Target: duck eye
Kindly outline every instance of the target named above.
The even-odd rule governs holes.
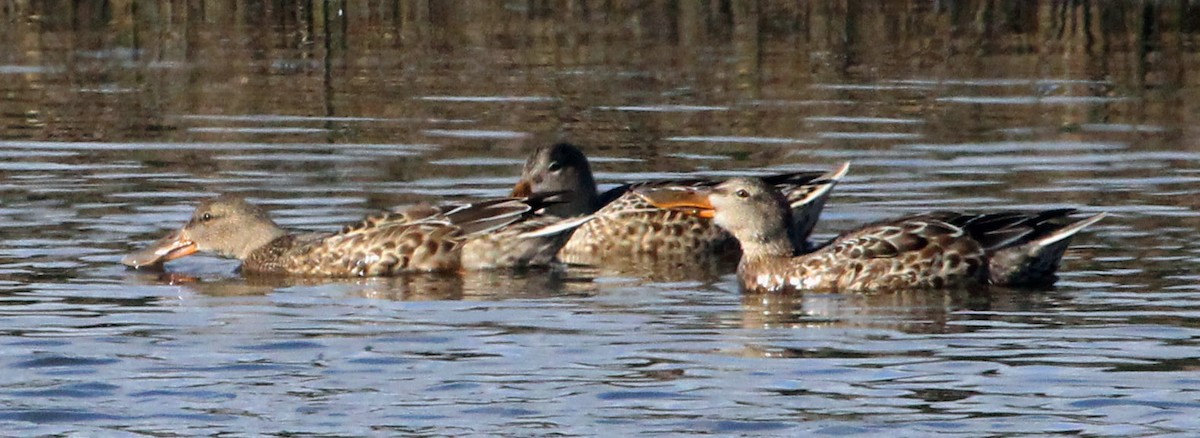
[[[213,217],[211,213],[205,213],[201,215],[200,220],[202,222],[206,222],[210,221],[214,218]]]
[[[744,189],[740,189],[735,192],[735,196],[739,198],[747,198],[750,196],[749,192]]]
[[[557,161],[553,161],[548,165],[548,170],[552,172],[556,172],[562,169],[562,164]]]

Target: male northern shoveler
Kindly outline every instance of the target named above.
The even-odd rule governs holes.
[[[871,224],[844,234],[812,253],[796,256],[786,230],[789,212],[786,201],[775,188],[758,179],[735,178],[710,188],[664,189],[642,189],[635,192],[651,204],[713,219],[714,223],[732,233],[741,243],[743,255],[738,267],[739,280],[746,290],[758,292],[796,290],[863,291],[935,288],[989,283],[1006,286],[1039,286],[1052,284],[1064,252],[1074,234],[1105,217],[1104,212],[1073,223],[1065,219],[1074,209],[1061,209],[1030,213],[965,214],[948,212],[921,214]]]
[[[587,157],[576,147],[566,142],[536,149],[525,163],[521,178],[513,190],[513,196],[523,196],[537,192],[563,192],[564,202],[549,206],[547,213],[565,217],[596,213],[598,217],[577,229],[558,255],[563,262],[581,264],[601,264],[626,255],[676,256],[688,258],[714,256],[737,255],[736,240],[728,233],[713,225],[709,219],[676,211],[658,208],[632,193],[633,188],[709,187],[719,183],[720,179],[698,179],[648,182],[623,185],[599,194]],[[832,188],[848,169],[847,163],[830,172],[797,172],[766,177],[767,181],[783,194],[791,208],[790,236],[799,248],[807,248],[807,239],[816,223]]]
[[[549,264],[573,229],[592,218],[587,216],[565,220],[536,213],[553,202],[546,199],[556,194],[541,194],[528,197],[498,199],[451,208],[417,207],[401,212],[381,213],[335,233],[294,234],[278,226],[264,210],[236,196],[225,195],[203,201],[185,225],[148,247],[130,254],[123,259],[124,264],[134,267],[154,265],[201,252],[242,260],[242,270],[250,272],[332,277],[385,276],[408,272],[451,271],[532,266]]]

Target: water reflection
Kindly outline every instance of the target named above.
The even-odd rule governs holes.
[[[728,257],[720,257],[703,254],[674,254],[668,255],[646,254],[624,254],[621,259],[594,260],[594,266],[582,265],[572,265],[570,270],[594,277],[614,277],[637,278],[652,282],[697,282],[703,284],[711,284],[716,282],[724,275],[736,271],[737,259]]]
[[[1196,72],[1200,9],[1187,2],[787,2],[350,2],[17,2],[0,6],[0,279],[1,423],[11,435],[242,434],[632,435],[641,433],[814,435],[1188,434],[1197,429],[1195,367],[1200,313],[1197,178],[1200,169]],[[981,210],[1071,207],[1116,213],[1073,245],[1057,289],[1046,291],[949,291],[863,295],[742,296],[726,266],[637,260],[616,268],[320,281],[240,276],[232,263],[201,258],[180,274],[126,271],[119,256],[186,218],[191,202],[217,192],[241,193],[276,208],[281,224],[326,232],[371,211],[424,201],[472,200],[507,193],[530,147],[560,140],[578,142],[590,152],[601,186],[684,174],[725,175],[825,168],[850,160],[855,168],[835,192],[817,230],[823,238],[865,222],[935,208]]]
[[[595,292],[588,278],[566,273],[558,268],[539,269],[471,271],[458,274],[436,273],[415,273],[391,277],[376,277],[345,279],[228,272],[224,273],[212,273],[207,276],[149,269],[128,269],[127,280],[130,284],[179,286],[192,293],[209,296],[241,296],[264,295],[293,288],[315,288],[343,292],[348,296],[376,299],[407,301],[452,300],[492,300],[550,298],[566,295],[584,295]]]
[[[969,289],[902,291],[867,294],[824,294],[802,293],[778,294],[748,294],[742,297],[743,312],[742,327],[763,329],[853,327],[886,329],[909,333],[953,333],[969,331],[989,324],[963,315],[978,315],[983,313],[1016,314],[1030,311],[1048,296],[1054,296],[1054,291],[1016,290],[997,287],[982,287]]]

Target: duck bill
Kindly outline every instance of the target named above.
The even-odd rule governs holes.
[[[526,179],[521,179],[514,187],[510,196],[522,198],[531,196],[533,192],[532,183]]]
[[[123,264],[135,268],[162,264],[168,261],[192,255],[198,251],[198,247],[196,243],[184,237],[180,231],[175,231],[143,249],[136,251],[125,256],[122,260]]]
[[[713,218],[715,211],[709,199],[709,190],[664,188],[666,189],[659,189],[639,190],[635,192],[648,202],[658,208],[680,211],[704,218]]]

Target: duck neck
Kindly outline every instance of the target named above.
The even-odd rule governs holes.
[[[569,201],[548,206],[546,210],[551,215],[562,217],[569,217],[580,216],[596,212],[601,206],[599,203],[599,196],[594,180],[585,177],[573,191],[563,196]]]
[[[795,252],[794,244],[786,229],[780,227],[774,229],[739,237],[744,259],[791,257]]]
[[[738,276],[743,289],[750,292],[779,292],[797,287],[796,279],[806,277],[806,271],[803,266],[797,266],[791,257],[778,255],[769,255],[762,254],[748,257],[743,257],[738,267]]]
[[[254,229],[250,232],[246,233],[247,237],[244,242],[240,245],[229,255],[240,260],[245,261],[262,249],[267,247],[273,242],[289,234],[288,232],[272,222],[266,222],[259,224],[254,224]]]
[[[250,251],[242,261],[241,270],[248,272],[268,273],[273,272],[280,273],[287,272],[284,256],[300,244],[296,235],[288,234],[283,234]]]

